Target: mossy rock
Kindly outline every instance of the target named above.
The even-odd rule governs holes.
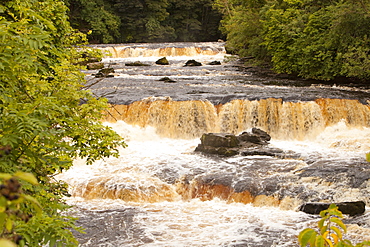
[[[159,59],[155,62],[155,63],[159,65],[169,65],[169,62],[166,57],[164,57]]]
[[[94,62],[96,63],[91,63],[87,64],[87,69],[90,70],[96,70],[103,69],[104,67],[104,63],[100,62]]]

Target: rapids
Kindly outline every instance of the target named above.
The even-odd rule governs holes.
[[[370,109],[368,104],[369,92],[366,88],[355,88],[347,86],[331,86],[306,80],[260,77],[243,67],[225,53],[222,43],[178,43],[172,44],[135,44],[104,46],[98,48],[110,51],[111,56],[105,58],[104,62],[115,69],[115,78],[96,79],[91,75],[97,71],[85,71],[91,89],[94,94],[107,97],[113,107],[106,113],[105,122],[125,138],[128,147],[119,151],[122,156],[99,161],[87,167],[82,160],[77,160],[71,169],[57,176],[69,184],[71,197],[66,200],[73,208],[70,213],[81,218],[77,222],[87,230],[85,235],[76,233],[81,246],[249,246],[253,247],[284,246],[298,246],[297,235],[305,227],[315,227],[318,217],[299,212],[298,207],[304,202],[313,201],[332,202],[362,200],[370,206],[370,166],[365,159],[365,153],[370,150]],[[258,126],[272,135],[270,145],[294,154],[288,158],[256,156],[213,157],[194,152],[202,134],[208,132],[228,132],[237,134]],[[345,237],[355,241],[370,239],[370,211],[368,207],[364,215],[345,218],[349,232]],[[203,63],[202,67],[182,67],[187,59],[194,59]],[[166,66],[155,65],[154,61],[165,55],[171,64]],[[123,66],[126,62],[139,61],[151,65],[142,67]],[[166,75],[176,83],[166,83],[158,80]],[[215,60],[221,61],[222,65],[206,65]]]

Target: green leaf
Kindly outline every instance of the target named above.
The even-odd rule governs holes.
[[[22,197],[31,202],[34,208],[38,214],[42,213],[42,208],[38,201],[33,197],[29,195],[23,194]]]
[[[19,171],[18,171],[13,175],[15,176],[34,185],[37,185],[38,183],[37,179],[36,178],[33,174]]]
[[[8,179],[12,178],[12,175],[10,174],[4,173],[0,173],[0,179],[8,180]]]
[[[341,227],[346,234],[347,230],[346,226],[339,218],[333,217],[329,220],[334,223],[335,223],[340,227]]]
[[[302,247],[306,246],[309,243],[314,242],[315,239],[317,234],[315,230],[308,228],[300,232],[299,236],[298,237],[299,242]]]
[[[367,152],[366,157],[367,162],[370,162],[370,153],[368,153]]]
[[[17,247],[17,245],[11,241],[6,239],[0,239],[0,246],[3,247]]]
[[[13,228],[13,222],[11,218],[7,218],[5,223],[5,227],[8,232],[11,232]]]
[[[318,222],[318,228],[320,229],[324,226],[325,220],[324,218],[322,219]]]
[[[320,233],[323,234],[327,231],[328,227],[327,225],[325,226],[324,226],[320,229]]]
[[[319,234],[316,238],[314,247],[315,246],[316,247],[325,247],[325,243],[326,243],[325,239],[320,235]]]
[[[342,233],[339,228],[335,227],[336,226],[331,226],[330,229],[334,231],[340,240],[341,238],[342,240],[343,235],[342,237]]]

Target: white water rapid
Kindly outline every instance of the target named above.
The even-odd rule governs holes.
[[[102,160],[88,166],[81,160],[77,160],[71,169],[57,176],[69,184],[71,197],[66,201],[74,207],[70,213],[80,218],[78,222],[85,229],[86,235],[76,234],[82,246],[138,246],[189,247],[234,246],[267,247],[271,246],[288,247],[298,246],[297,236],[302,229],[316,226],[319,216],[302,213],[298,209],[302,203],[311,201],[332,202],[363,200],[370,206],[370,166],[365,159],[365,153],[370,151],[370,113],[369,106],[353,99],[318,98],[310,101],[302,101],[297,98],[290,102],[276,96],[275,92],[290,91],[288,86],[264,86],[251,83],[239,85],[240,79],[247,80],[251,74],[238,71],[229,63],[224,60],[226,55],[221,43],[202,43],[198,48],[188,44],[176,44],[180,50],[168,44],[118,45],[107,48],[114,56],[104,60],[108,63],[124,63],[128,61],[141,61],[152,64],[146,67],[117,67],[114,78],[106,80],[105,88],[113,86],[144,92],[126,104],[114,105],[104,122],[125,138],[128,147],[120,150],[121,157]],[[270,146],[279,148],[294,155],[288,158],[260,156],[242,156],[224,157],[208,156],[194,151],[204,132],[229,132],[237,134],[253,127],[262,128],[271,134]],[[211,101],[221,93],[212,91],[209,99],[189,97],[185,100],[173,100],[175,92],[187,86],[198,89],[201,85],[207,88],[220,88],[225,92],[233,86],[232,94],[238,96],[225,103],[217,104]],[[355,242],[370,238],[370,208],[363,215],[354,217],[346,216],[345,222],[348,226],[348,233],[344,236]],[[189,58],[205,63],[216,60],[222,61],[220,67],[204,66],[187,70],[181,65]],[[153,91],[155,87],[165,86],[174,90],[174,95],[156,92],[150,96],[140,89],[139,84]],[[243,99],[243,92],[252,88],[265,93],[268,97],[253,98],[246,92]],[[156,59],[166,55],[172,63],[166,67],[153,64]],[[170,74],[178,83],[165,84],[156,80]],[[205,93],[198,92],[197,96],[205,97]],[[126,98],[122,94],[113,99]],[[348,95],[358,91],[350,89]],[[94,89],[97,94],[103,87]]]

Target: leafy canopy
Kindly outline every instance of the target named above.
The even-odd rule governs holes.
[[[67,9],[62,1],[48,0],[4,0],[0,5],[0,115],[0,173],[14,174],[17,170],[34,174],[40,184],[32,186],[28,183],[24,183],[24,193],[33,195],[43,209],[43,213],[34,217],[27,223],[15,223],[15,231],[24,236],[23,244],[34,246],[56,242],[64,246],[72,246],[76,243],[69,229],[73,226],[73,219],[61,215],[61,211],[67,208],[61,199],[66,193],[66,186],[53,179],[54,175],[72,166],[72,161],[77,157],[86,158],[88,165],[98,159],[110,156],[118,156],[118,148],[125,145],[121,137],[112,130],[101,123],[102,114],[108,105],[105,99],[97,99],[88,90],[83,90],[84,76],[76,65],[81,59],[75,46],[84,40],[84,36],[75,32],[70,26],[66,13]],[[26,205],[24,210],[31,214],[35,213],[33,208]]]

